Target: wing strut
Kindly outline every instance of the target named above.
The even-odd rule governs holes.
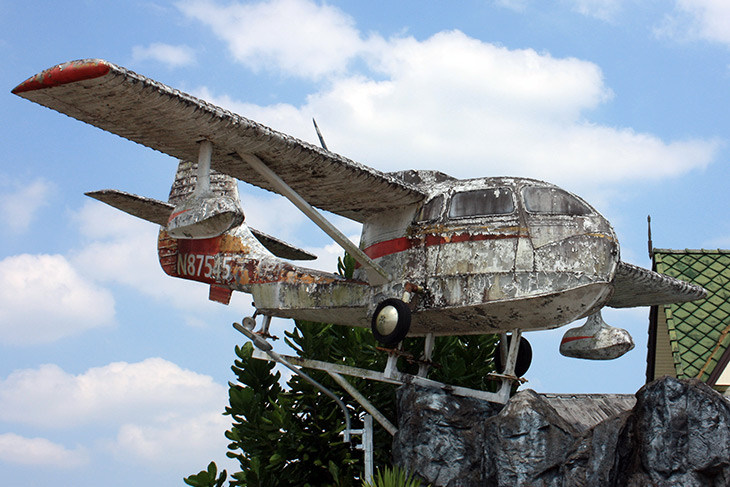
[[[255,170],[281,194],[287,198],[311,220],[355,259],[365,270],[371,285],[383,285],[390,281],[390,277],[384,269],[378,265],[359,248],[326,219],[312,206],[290,187],[260,159],[255,155],[247,153],[239,152],[239,156]]]

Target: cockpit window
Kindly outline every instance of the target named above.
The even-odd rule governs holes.
[[[512,190],[506,188],[490,188],[464,192],[454,194],[451,200],[449,211],[449,217],[453,218],[494,215],[504,215],[512,213],[515,209]]]
[[[522,190],[525,206],[528,212],[538,214],[579,216],[591,213],[591,209],[572,195],[562,190],[554,188],[529,186]]]
[[[444,195],[439,195],[427,202],[421,209],[417,218],[417,221],[431,221],[436,220],[440,218],[443,207],[444,199]]]

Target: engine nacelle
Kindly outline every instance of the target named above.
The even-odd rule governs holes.
[[[599,311],[589,316],[584,325],[570,329],[564,334],[560,347],[560,354],[569,357],[596,360],[608,360],[618,358],[634,348],[634,342],[627,330],[610,326],[604,322]]]

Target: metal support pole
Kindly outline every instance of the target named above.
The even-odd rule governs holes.
[[[364,480],[367,482],[371,482],[374,472],[374,458],[373,418],[370,414],[365,414],[363,419],[364,423],[364,426],[362,438],[362,443],[364,451],[364,461],[365,467]]]
[[[344,442],[350,443],[351,422],[349,413],[343,401],[321,384],[300,369],[288,362],[284,357],[273,351],[273,346],[260,336],[255,334],[238,323],[232,323],[235,329],[243,334],[253,342],[255,346],[267,354],[272,360],[283,365],[313,385],[336,402],[344,414],[346,426],[344,433]]]
[[[497,353],[502,353],[504,368],[503,375],[510,376],[515,376],[515,368],[519,347],[519,343],[521,339],[521,329],[515,329],[512,333],[508,348],[507,345],[506,334],[502,334],[502,339],[500,343],[500,349]],[[502,379],[500,388],[496,394],[502,398],[502,403],[506,403],[509,398],[513,382],[514,380]]]
[[[331,370],[327,370],[327,373],[347,392],[369,413],[373,416],[376,421],[392,436],[398,431],[396,427],[350,383],[343,377],[339,374]]]
[[[362,441],[361,445],[355,445],[354,448],[364,451],[364,469],[363,482],[370,482],[373,477],[374,452],[373,445],[374,436],[373,433],[373,417],[366,413],[363,418],[363,429],[351,430],[352,435],[361,435]]]
[[[430,367],[430,362],[432,358],[432,355],[435,342],[435,338],[433,333],[428,333],[425,338],[424,347],[423,363],[419,364],[419,369],[417,375],[424,378],[427,374]]]
[[[386,364],[383,375],[388,378],[395,378],[398,372],[397,368],[397,364],[398,356],[395,352],[387,352],[388,357],[387,358]]]
[[[300,210],[346,251],[366,270],[369,282],[373,285],[383,285],[390,281],[390,277],[384,269],[377,264],[327,220],[313,207],[288,185],[262,161],[254,154],[239,152],[239,156],[271,184],[277,191],[288,199]]]
[[[201,195],[210,191],[210,170],[213,144],[207,140],[203,140],[200,144],[197,171],[197,179],[194,191],[195,195]]]

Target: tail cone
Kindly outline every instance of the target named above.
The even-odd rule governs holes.
[[[570,329],[564,334],[560,347],[560,354],[569,357],[596,360],[608,360],[618,358],[634,348],[634,343],[630,334],[626,330],[609,326],[603,320],[599,311],[589,316],[586,322],[583,326]]]

